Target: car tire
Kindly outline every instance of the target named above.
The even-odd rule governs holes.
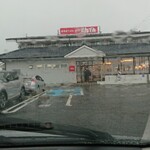
[[[19,101],[23,101],[25,99],[26,93],[25,89],[26,88],[22,87],[20,92]]]
[[[34,96],[38,93],[35,91],[34,91],[30,94],[33,96]]]
[[[6,92],[2,91],[1,93],[0,91],[0,109],[4,109],[6,107],[7,101],[7,96]]]

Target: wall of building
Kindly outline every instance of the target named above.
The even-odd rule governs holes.
[[[133,84],[148,83],[149,81],[149,75],[147,74],[141,74],[139,75],[106,75],[105,77],[105,81],[99,81],[96,83],[101,84],[103,85],[104,84]]]
[[[20,70],[21,73],[25,76],[30,76],[39,75],[44,79],[47,84],[55,83],[76,83],[76,72],[69,72],[69,67],[70,65],[74,65],[75,66],[76,61],[72,59],[52,60],[48,60],[45,59],[41,60],[19,60],[7,61],[6,64],[6,70]]]

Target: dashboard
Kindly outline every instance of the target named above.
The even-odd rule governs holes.
[[[150,147],[148,148],[130,147],[122,147],[116,146],[118,147],[112,146],[114,147],[110,146],[51,146],[47,147],[49,146],[43,147],[44,146],[40,147],[24,147],[18,148],[20,147],[16,148],[18,147],[14,148],[3,148],[3,150],[38,150],[36,149],[41,150],[150,150]]]

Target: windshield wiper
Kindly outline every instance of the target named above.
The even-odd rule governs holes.
[[[109,134],[108,133],[95,131],[88,129],[80,127],[73,126],[69,125],[53,124],[50,122],[41,123],[33,122],[22,123],[18,122],[20,123],[6,123],[0,124],[0,130],[9,130],[24,131],[28,131],[35,132],[37,131],[41,133],[48,133],[60,135],[76,137],[83,137],[91,139],[112,139],[112,136]]]
[[[40,134],[42,135],[38,134],[38,139],[36,135],[36,140],[34,139],[35,144],[101,144],[108,145],[106,144],[115,145],[124,145],[141,146],[145,145],[145,143],[141,143],[140,140],[122,139],[117,139],[105,132],[96,131],[80,127],[71,126],[71,125],[52,124],[51,122],[41,123],[34,122],[30,122],[28,123],[10,123],[12,124],[6,123],[0,124],[0,131],[3,130],[11,130],[19,132],[23,134],[25,134],[21,131],[31,132],[29,133],[34,136],[35,134],[33,133],[42,133]],[[18,144],[23,142],[26,141],[29,145],[33,143],[33,141],[32,137],[24,136],[21,139],[22,135],[16,134],[19,135],[15,137],[11,137],[12,135],[12,133],[7,132],[7,139],[4,139],[4,142],[8,140],[9,137],[11,140],[10,143],[12,143],[13,145],[15,140],[16,141],[19,143],[15,143],[15,144]],[[44,133],[48,136],[43,136],[42,132],[43,133]],[[0,145],[4,143],[2,142],[0,142]],[[28,143],[28,141],[31,141],[31,143]]]
[[[21,143],[21,145],[23,141],[23,144],[26,138],[26,144],[33,144],[33,139],[34,139],[35,143],[36,144],[40,144],[40,140],[42,144],[59,144],[57,143],[64,144],[70,143],[78,144],[76,143],[85,144],[102,144],[123,145],[143,145],[140,140],[129,139],[125,139],[117,138],[105,132],[96,131],[89,129],[77,126],[68,125],[52,123],[50,122],[46,122],[44,123],[31,120],[27,120],[4,116],[6,115],[1,115],[0,120],[0,130],[1,136],[5,136],[7,134],[7,138],[6,141],[7,141],[9,137],[11,140],[14,140],[10,142],[17,144],[17,142]],[[29,135],[30,134],[31,136],[27,137],[25,135]],[[13,132],[7,132],[7,131],[11,130]],[[36,134],[36,138],[32,138],[32,136],[34,137]],[[26,133],[30,133],[29,134],[24,133],[24,130]],[[47,134],[45,138],[45,135],[42,134]],[[1,138],[0,140],[0,145],[1,143]],[[3,134],[5,132],[7,133],[5,134]],[[31,143],[27,142],[31,141]],[[12,136],[16,135],[15,136],[15,137]],[[21,134],[16,134],[19,133]],[[35,139],[37,140],[36,142]]]

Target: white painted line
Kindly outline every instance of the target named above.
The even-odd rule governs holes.
[[[50,107],[52,105],[50,104],[42,104],[37,107]]]
[[[6,114],[7,113],[15,113],[16,112],[27,105],[38,99],[40,97],[38,97],[34,99],[25,103],[19,107],[18,107],[15,109],[11,111],[7,110],[2,111],[2,113]]]
[[[83,90],[81,88],[80,94],[83,95],[84,95]]]
[[[37,97],[41,95],[41,93],[39,94],[34,96],[29,98],[29,99],[23,101],[5,110],[7,110],[8,111],[22,104],[27,103],[27,102],[32,100],[32,99]],[[2,112],[3,112],[3,111],[2,110]]]
[[[16,112],[27,105],[27,103],[24,103],[26,104],[19,106],[21,107],[18,107],[15,109],[11,111],[6,111],[8,110],[3,111],[4,114],[8,113],[12,113]]]
[[[39,98],[40,95],[42,95],[42,93],[40,93],[41,94],[36,95],[22,102],[18,103],[17,105],[15,105],[5,110],[3,110],[1,113],[7,114],[7,113],[13,113],[16,112],[30,103],[31,103]],[[11,109],[13,109],[14,108],[14,110],[11,111]],[[16,106],[17,108],[15,109]],[[20,106],[21,105],[21,106]],[[17,106],[18,106],[18,107]]]
[[[142,138],[142,140],[149,140],[150,138],[150,114],[149,117],[144,131]]]
[[[67,101],[66,106],[73,106],[69,103],[71,103],[71,100],[73,96],[71,95],[70,95]]]
[[[16,112],[30,103],[38,99],[39,97],[36,98],[28,102],[21,106],[17,108],[12,111],[8,111],[7,113],[12,113]]]

